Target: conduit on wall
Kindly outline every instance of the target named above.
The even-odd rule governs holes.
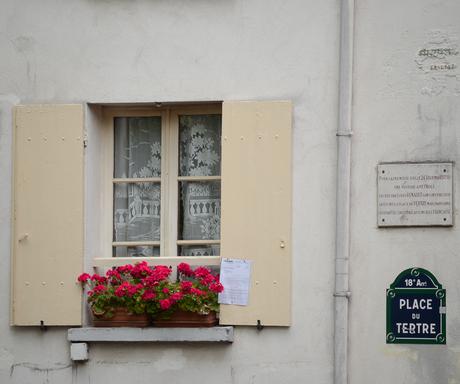
[[[337,149],[338,153],[337,164],[336,213],[336,244],[335,267],[335,280],[334,337],[334,384],[346,384],[348,379],[348,300],[350,295],[349,288],[349,270],[348,272],[350,241],[350,192],[351,158],[352,116],[352,88],[354,21],[354,0],[341,0],[340,41],[339,88],[339,108],[337,134]]]

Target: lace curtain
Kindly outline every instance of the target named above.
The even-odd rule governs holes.
[[[189,116],[180,116],[179,121],[179,172],[180,176],[220,176],[221,160],[221,115],[191,115]],[[180,206],[179,235],[181,240],[220,240],[220,235],[221,195],[220,180],[215,181],[191,182],[180,182],[179,186],[180,196]],[[220,247],[216,245],[204,245],[202,246],[182,246],[178,254],[189,256],[202,255],[219,255]]]
[[[114,178],[134,178],[161,177],[161,117],[121,117],[114,120]],[[117,183],[114,187],[114,241],[160,241],[160,194],[161,188],[160,183],[142,182],[140,183]],[[159,247],[143,246],[135,246],[131,247],[116,247],[113,254],[118,257],[135,256],[148,256],[159,255],[160,251]]]

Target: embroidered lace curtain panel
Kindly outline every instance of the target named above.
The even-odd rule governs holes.
[[[114,178],[142,178],[161,177],[161,140],[162,136],[161,117],[116,117],[114,124]],[[114,183],[114,241],[160,241],[161,207],[161,187],[159,182]],[[179,119],[179,176],[220,176],[221,160],[221,115],[181,115]],[[211,181],[179,181],[178,240],[220,240],[220,179]],[[142,245],[124,247],[114,247],[114,256],[121,257],[151,256],[160,255],[160,248]],[[203,245],[195,246],[181,246],[177,251],[179,255],[219,255],[219,245]],[[168,151],[162,151],[166,156]]]
[[[161,117],[121,117],[114,120],[114,178],[134,178],[161,177]],[[114,241],[160,241],[160,227],[161,187],[160,183],[143,182],[141,183],[118,183],[114,185]],[[159,255],[160,251],[159,247],[145,246],[134,246],[130,247],[115,247],[114,256],[122,257],[131,256],[148,256]]]
[[[186,115],[179,117],[179,176],[220,176],[221,168],[221,115]],[[179,233],[179,240],[220,240],[221,198],[221,184],[218,180],[203,182],[180,182],[179,187],[180,196]],[[220,247],[216,245],[205,245],[201,246],[182,246],[178,253],[186,256],[219,255]]]

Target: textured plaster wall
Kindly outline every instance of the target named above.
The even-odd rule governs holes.
[[[332,381],[332,310],[335,204],[335,139],[337,100],[339,1],[281,0],[42,0],[4,0],[0,14],[0,187],[0,383],[127,383],[167,382],[176,383],[298,383],[306,380],[320,384]],[[273,329],[236,328],[234,345],[103,344],[91,345],[89,363],[71,365],[65,329],[51,329],[45,332],[35,329],[13,328],[9,326],[9,307],[11,135],[11,106],[18,103],[128,102],[227,100],[234,99],[290,99],[294,102],[293,157],[294,194],[293,221],[293,327]],[[88,116],[89,145],[97,145],[99,139],[93,130],[93,116]],[[97,170],[92,167],[88,156],[88,180],[97,179]],[[92,248],[94,239],[86,244],[87,255],[98,251]],[[98,189],[92,180],[86,188],[90,192]],[[88,222],[88,231],[94,234],[98,229]],[[87,201],[88,210],[97,205],[95,201]]]
[[[459,162],[460,88],[460,55],[429,57],[418,55],[421,49],[448,48],[459,50],[460,27],[458,21],[460,6],[459,1],[402,1],[357,0],[356,15],[354,114],[354,127],[352,197],[351,287],[350,383],[460,384],[460,285],[458,275],[460,268],[460,233],[458,209],[460,202],[458,198],[460,174]],[[426,228],[376,229],[376,165],[382,161],[443,161],[454,161],[455,223],[454,228]],[[435,346],[385,345],[385,290],[402,270],[414,266],[423,267],[433,272],[447,291],[447,346]],[[454,63],[455,69],[436,70],[432,66]]]

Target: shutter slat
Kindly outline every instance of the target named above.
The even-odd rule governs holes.
[[[57,325],[81,325],[81,289],[76,283],[76,275],[82,271],[83,249],[83,203],[84,199],[83,176],[83,105],[35,105],[15,107],[14,176],[13,255],[13,280],[12,325],[40,325],[42,320],[45,326]]]
[[[221,305],[220,324],[256,325],[259,319],[262,325],[287,326],[291,323],[291,144],[292,107],[289,101],[270,101],[266,102],[223,102],[222,184],[221,257],[252,260],[252,270],[249,306]]]

